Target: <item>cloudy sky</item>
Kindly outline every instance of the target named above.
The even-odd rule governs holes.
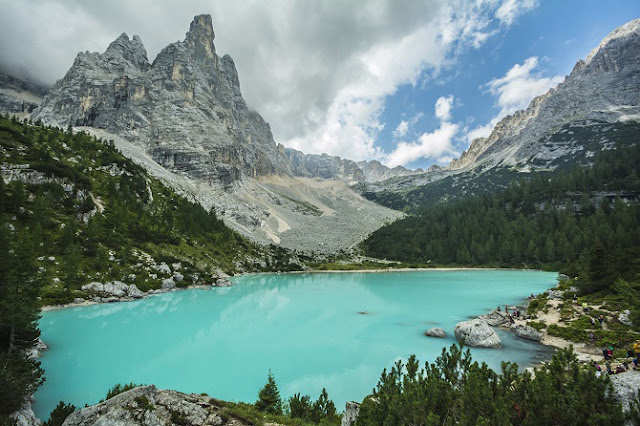
[[[327,153],[355,160],[378,159],[391,166],[426,167],[432,164],[446,164],[466,149],[473,138],[486,135],[500,118],[528,105],[531,99],[561,82],[579,58],[584,58],[612,29],[640,16],[640,3],[636,0],[609,0],[604,8],[602,0],[291,0],[99,0],[0,0],[0,67],[51,84],[64,75],[78,51],[103,51],[121,32],[140,35],[152,60],[163,46],[183,38],[194,15],[204,13],[212,14],[218,54],[231,54],[238,69],[243,96],[271,125],[276,141],[309,153]]]

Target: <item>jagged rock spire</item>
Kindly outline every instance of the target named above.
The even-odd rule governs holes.
[[[117,57],[121,57],[134,65],[138,68],[144,70],[148,69],[150,65],[147,57],[147,53],[142,41],[138,35],[134,35],[131,40],[126,33],[122,33],[118,38],[111,43],[105,52],[105,56]]]
[[[196,53],[197,57],[203,57],[210,58],[215,60],[216,54],[214,43],[215,34],[213,28],[212,19],[209,14],[196,15],[190,25],[190,29],[186,34],[185,42],[190,46],[194,48]]]

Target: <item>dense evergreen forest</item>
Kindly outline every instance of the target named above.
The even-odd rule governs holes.
[[[593,167],[579,168],[552,176],[535,176],[525,181],[514,182],[505,190],[497,194],[480,196],[425,208],[413,215],[378,230],[362,244],[366,252],[375,257],[412,262],[448,265],[520,267],[560,270],[573,276],[580,275],[586,276],[592,268],[594,259],[600,259],[602,272],[601,282],[617,277],[635,279],[640,263],[640,145],[602,152],[593,158]]]
[[[179,263],[183,279],[177,286],[214,283],[220,271],[232,274],[239,268],[246,270],[285,270],[298,268],[286,251],[274,247],[266,248],[255,245],[226,227],[214,212],[208,212],[198,204],[178,195],[148,174],[145,170],[120,154],[111,143],[98,140],[86,134],[18,122],[5,117],[0,119],[0,346],[0,417],[19,409],[22,403],[39,385],[44,377],[38,363],[27,355],[39,335],[37,322],[41,305],[66,303],[84,295],[77,290],[90,281],[106,282],[116,280],[135,285],[142,291],[161,287],[163,275],[154,266]]]

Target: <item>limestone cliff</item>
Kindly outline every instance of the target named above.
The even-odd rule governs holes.
[[[195,17],[184,40],[173,43],[163,49],[151,64],[148,59],[145,47],[138,36],[129,37],[124,33],[110,44],[104,53],[80,53],[65,77],[57,82],[34,115],[34,119],[62,126],[85,126],[103,129],[138,144],[160,164],[172,171],[182,172],[192,177],[232,184],[244,175],[254,177],[291,172],[288,163],[275,144],[268,124],[255,112],[248,108],[242,97],[235,65],[230,56],[219,57],[215,50],[212,20],[208,14]]]

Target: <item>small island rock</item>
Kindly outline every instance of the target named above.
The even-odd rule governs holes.
[[[457,324],[454,330],[455,338],[462,344],[473,347],[496,348],[501,346],[501,340],[492,328],[482,319],[477,318],[469,321],[464,321]]]
[[[429,337],[433,337],[442,338],[446,336],[446,335],[445,331],[441,328],[440,328],[435,327],[430,329],[425,332],[425,335]]]

